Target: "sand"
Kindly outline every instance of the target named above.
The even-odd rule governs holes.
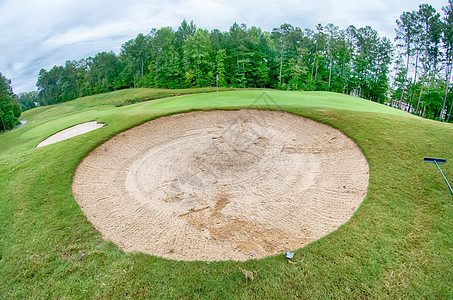
[[[369,178],[369,168],[366,158],[354,142],[339,131],[329,126],[284,112],[254,110],[193,112],[159,118],[131,129],[114,137],[91,152],[77,168],[72,185],[74,197],[89,220],[102,234],[105,239],[110,240],[126,251],[137,251],[177,260],[244,260],[263,257],[297,249],[333,231],[349,219],[366,196]]]
[[[102,127],[106,124],[102,123],[98,123],[95,121],[91,121],[93,122],[88,122],[76,125],[56,133],[48,138],[39,143],[36,147],[37,148],[52,144],[61,141],[80,135],[97,129]]]

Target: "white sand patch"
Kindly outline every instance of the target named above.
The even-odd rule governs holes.
[[[39,143],[36,147],[36,148],[48,145],[64,140],[83,134],[97,129],[102,127],[106,124],[102,123],[97,123],[97,121],[90,121],[92,122],[88,122],[80,124],[74,126],[61,131],[53,135]]]
[[[77,168],[72,187],[75,198],[91,223],[108,239],[127,251],[139,251],[167,258],[182,260],[245,260],[255,257],[259,258],[299,248],[335,230],[352,216],[366,195],[368,187],[369,171],[367,160],[354,142],[339,131],[329,126],[284,112],[252,110],[194,112],[159,118],[117,135],[90,153]]]

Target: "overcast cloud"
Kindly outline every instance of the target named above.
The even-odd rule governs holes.
[[[270,30],[284,23],[288,23],[294,26],[313,29],[318,22],[324,24],[331,23],[345,29],[350,25],[361,27],[369,25],[379,32],[380,36],[387,36],[393,41],[394,36],[395,20],[405,11],[417,10],[419,5],[428,1],[402,0],[319,0],[297,1],[290,0],[270,1],[246,1],[234,0],[226,1],[184,0],[159,1],[131,0],[126,1],[108,0],[0,0],[0,27],[2,31],[0,42],[0,72],[11,80],[15,93],[34,90],[40,68],[50,69],[55,65],[64,65],[66,60],[79,60],[103,51],[113,51],[118,54],[122,44],[140,33],[148,33],[151,29],[169,26],[176,30],[183,19],[192,20],[199,27],[211,30],[217,28],[226,32],[234,22],[260,27],[264,30]],[[447,0],[431,0],[428,2],[442,14],[442,7],[447,4]]]

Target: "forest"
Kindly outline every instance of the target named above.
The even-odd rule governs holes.
[[[170,27],[153,29],[147,34],[140,34],[123,44],[118,55],[113,52],[101,52],[91,57],[66,62],[64,66],[55,66],[49,70],[41,69],[36,85],[38,90],[14,96],[24,111],[37,105],[49,105],[68,101],[79,97],[134,87],[169,88],[169,89],[214,86],[236,88],[268,88],[285,90],[328,91],[349,94],[377,102],[391,104],[427,118],[449,121],[453,99],[450,82],[453,59],[453,25],[452,0],[448,0],[448,4],[442,10],[442,15],[429,4],[421,4],[417,10],[402,13],[396,22],[394,43],[369,26],[360,28],[353,26],[342,29],[332,24],[317,24],[314,29],[302,29],[289,24],[284,24],[267,32],[257,27],[234,23],[227,32],[216,29],[209,31],[184,20],[176,31]]]

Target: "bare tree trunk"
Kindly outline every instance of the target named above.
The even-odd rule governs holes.
[[[245,66],[245,59],[243,55],[243,63],[242,61],[243,65],[243,70],[242,68],[243,75],[243,79],[242,77],[243,83],[242,82],[243,86],[244,88],[245,86],[245,82],[243,81],[246,81]]]
[[[330,58],[329,71],[329,75],[328,90],[329,92],[331,89],[331,81],[332,65],[332,50],[330,53]]]
[[[97,76],[98,78],[98,88],[100,91],[101,87],[101,82],[99,72]]]
[[[414,85],[416,82],[417,78],[418,62],[419,50],[417,50],[416,53],[416,59],[415,68],[414,81]]]
[[[75,80],[76,86],[78,97],[81,97],[81,88],[77,80]]]
[[[344,75],[345,71],[345,55],[343,55],[342,71],[342,73],[343,77],[345,74]]]
[[[281,36],[281,60],[280,64],[279,79],[279,84],[281,88],[282,85],[282,69],[284,53],[284,44],[283,33]]]
[[[318,69],[319,66],[317,62],[316,65],[314,80],[315,79],[316,80]]]
[[[144,74],[144,61],[142,57],[141,62],[141,75],[143,78]]]
[[[419,107],[421,100],[424,87],[424,80],[423,78],[422,84],[421,91],[420,93],[418,102],[416,111],[417,115],[419,111]]]
[[[452,110],[453,106],[453,100],[450,105],[450,110],[448,114],[447,123],[449,122]]]
[[[311,73],[311,81],[313,81],[314,72],[315,64],[317,56],[317,48],[318,44],[316,41],[316,44],[314,56],[314,60]]]
[[[402,106],[402,101],[406,87],[408,74],[408,69],[410,57],[409,52],[409,44],[407,47],[407,55],[406,70],[405,79],[402,92],[401,94],[400,103],[400,110]]]
[[[441,118],[443,111],[444,111],[447,98],[449,86],[451,75],[451,64],[450,67],[446,61],[446,64],[446,83],[445,92],[443,105],[442,108],[439,118],[440,121],[441,119]],[[444,118],[442,119],[445,119],[445,116],[443,116]]]

